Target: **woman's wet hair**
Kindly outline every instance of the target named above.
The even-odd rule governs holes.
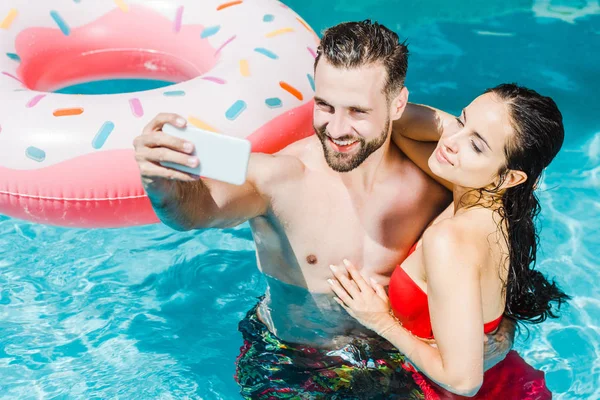
[[[342,23],[325,30],[317,51],[317,56],[315,60],[315,70],[319,60],[323,57],[335,67],[349,69],[380,63],[385,66],[387,73],[387,80],[383,90],[389,99],[404,86],[408,65],[408,49],[405,42],[401,43],[397,34],[384,26],[368,20],[358,22],[350,22]]]
[[[556,318],[561,305],[570,299],[555,283],[550,281],[540,272],[535,269],[536,257],[539,239],[534,222],[540,211],[540,205],[535,193],[537,185],[544,170],[559,152],[564,140],[564,130],[561,113],[552,98],[540,95],[536,91],[514,84],[503,84],[485,91],[494,95],[507,106],[514,134],[509,138],[505,148],[506,163],[499,172],[500,180],[494,189],[482,189],[483,193],[501,195],[499,214],[507,229],[502,229],[509,251],[509,272],[506,284],[506,303],[505,316],[520,321],[535,323],[544,322],[548,317]],[[499,190],[509,170],[524,171],[527,175],[527,180],[519,185],[503,190]]]

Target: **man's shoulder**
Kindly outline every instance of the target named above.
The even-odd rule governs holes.
[[[271,184],[291,182],[301,178],[304,174],[306,167],[305,161],[311,152],[311,150],[314,146],[314,140],[311,136],[291,144],[285,148],[274,154],[252,153],[249,170],[249,178],[256,182],[257,186],[263,187]]]
[[[322,160],[323,156],[320,142],[315,134],[308,137],[297,141],[296,141],[273,155],[272,158],[278,164],[280,164],[282,169],[281,174],[292,174],[292,176],[298,176],[304,173],[307,168],[308,167],[312,168]]]
[[[315,147],[321,144],[315,134],[292,143],[281,150],[274,155],[279,156],[285,156],[294,157],[301,161],[305,160],[309,156],[313,155]]]

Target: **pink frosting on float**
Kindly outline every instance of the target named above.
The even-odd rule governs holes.
[[[34,27],[24,30],[17,36],[15,44],[17,53],[22,60],[17,72],[18,77],[28,88],[40,91],[52,91],[58,88],[90,80],[90,76],[100,79],[132,77],[181,82],[198,76],[213,68],[218,60],[218,54],[206,39],[200,38],[204,25],[181,25],[178,30],[174,29],[173,21],[147,7],[131,6],[127,14],[117,8],[85,26],[73,28],[66,36],[60,29]],[[153,35],[140,35],[148,26],[152,27]]]

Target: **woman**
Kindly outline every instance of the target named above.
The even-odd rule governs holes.
[[[446,390],[464,396],[474,396],[482,385],[484,376],[483,353],[484,333],[495,331],[502,317],[539,324],[548,317],[557,317],[555,309],[570,298],[534,268],[537,237],[533,221],[540,209],[534,191],[540,175],[558,152],[564,139],[562,116],[553,100],[528,89],[512,84],[503,84],[487,91],[465,108],[459,118],[423,106],[409,105],[394,131],[393,140],[418,166],[453,192],[453,204],[434,220],[391,277],[388,296],[383,287],[372,279],[368,280],[349,261],[344,260],[345,266],[331,266],[336,280],[329,280],[338,302],[357,320],[386,339],[407,356],[412,366]]]

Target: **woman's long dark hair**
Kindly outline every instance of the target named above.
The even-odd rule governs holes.
[[[535,227],[535,220],[540,211],[540,205],[535,193],[537,183],[543,171],[555,157],[563,144],[564,132],[561,113],[553,100],[534,91],[514,84],[503,84],[485,91],[495,95],[507,105],[515,135],[510,139],[505,148],[507,163],[500,172],[500,182],[496,188],[485,192],[496,193],[503,182],[508,170],[518,170],[527,173],[527,180],[521,184],[507,189],[502,194],[501,205],[498,211],[501,218],[500,226],[504,225],[507,229],[502,229],[509,251],[509,270],[506,286],[506,301],[505,316],[517,320],[539,323],[549,317],[558,318],[557,311],[561,305],[570,299],[555,283],[550,281],[541,273],[535,269],[536,255],[539,239]]]

